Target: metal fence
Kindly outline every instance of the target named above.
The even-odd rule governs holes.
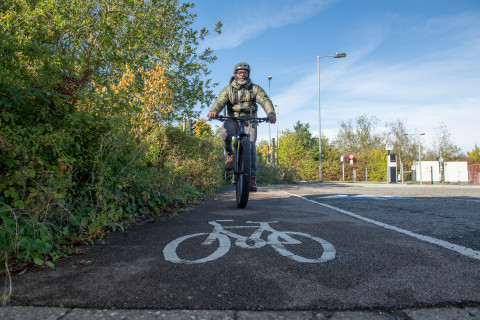
[[[469,183],[480,184],[480,164],[475,164],[471,165],[468,165],[468,169]]]

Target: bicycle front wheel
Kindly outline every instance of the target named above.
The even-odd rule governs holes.
[[[249,195],[250,188],[251,168],[251,145],[248,137],[242,137],[240,141],[239,140],[237,155],[238,167],[237,165],[238,170],[236,173],[236,199],[237,207],[241,208],[245,208],[247,204]]]

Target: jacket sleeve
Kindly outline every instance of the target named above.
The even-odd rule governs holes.
[[[260,104],[264,110],[266,114],[267,115],[271,113],[275,114],[275,111],[272,103],[270,99],[263,89],[259,86],[255,85],[254,89],[256,96],[256,102]]]
[[[216,100],[212,106],[209,111],[211,112],[213,111],[217,112],[217,114],[221,112],[228,103],[230,99],[229,96],[229,86],[228,86],[224,88],[223,88],[216,99]]]

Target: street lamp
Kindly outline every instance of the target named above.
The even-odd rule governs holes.
[[[268,125],[269,131],[269,155],[272,150],[271,143],[271,126],[270,121]],[[272,76],[268,76],[269,84],[268,93],[269,99],[270,97],[270,82],[272,78]]]
[[[347,54],[343,53],[336,53],[338,54],[327,56],[317,56],[318,77],[318,99],[319,119],[319,182],[323,182],[322,164],[321,153],[321,124],[320,93],[320,58],[330,57],[337,58],[345,58]]]
[[[421,144],[419,140],[419,146],[418,150],[419,150],[418,154],[419,158],[419,169],[420,177],[419,175],[420,183],[420,184],[424,184],[422,182],[422,174],[421,157]],[[413,135],[424,136],[425,134],[426,133],[421,133],[419,134],[405,134],[408,135]]]
[[[276,155],[277,167],[279,167],[279,126],[278,122],[279,116],[279,106],[277,105],[275,105],[276,109],[277,109],[276,118],[277,135],[276,146]]]

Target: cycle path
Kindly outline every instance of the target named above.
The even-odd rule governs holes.
[[[252,195],[246,209],[237,209],[234,200],[234,189],[229,187],[177,217],[160,219],[135,226],[126,233],[113,233],[104,245],[87,248],[86,254],[61,261],[57,265],[55,270],[41,271],[30,271],[13,279],[14,294],[10,303],[17,305],[102,309],[251,310],[273,310],[296,311],[319,310],[394,310],[429,307],[461,307],[465,305],[477,307],[480,301],[480,261],[463,256],[449,250],[366,222],[273,189],[262,187],[258,193]],[[269,245],[258,249],[247,249],[236,246],[232,237],[229,251],[218,259],[204,263],[188,264],[167,262],[163,253],[167,244],[183,236],[209,232],[213,229],[209,222],[219,220],[223,225],[246,226],[248,221],[279,221],[269,225],[278,230],[305,233],[328,241],[335,247],[335,259],[321,263],[302,263],[281,255]],[[176,250],[185,259],[195,260],[211,254],[217,249],[201,245],[200,235],[182,243]],[[314,258],[323,252],[317,241],[305,237],[303,244],[290,249],[300,256]],[[232,231],[247,237],[255,229],[245,228]]]

